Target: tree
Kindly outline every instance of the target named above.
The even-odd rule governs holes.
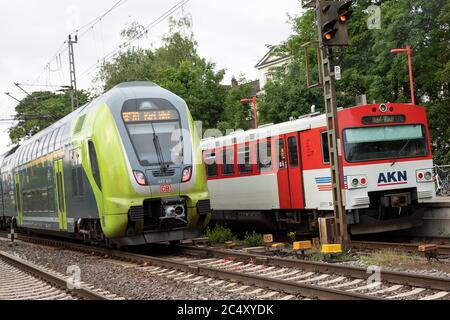
[[[226,96],[224,102],[225,110],[221,120],[217,125],[217,127],[223,134],[230,130],[248,130],[249,128],[253,128],[253,120],[249,126],[250,121],[247,119],[253,119],[253,106],[249,103],[242,103],[241,99],[250,97],[252,93],[252,83],[248,81],[242,76],[235,87],[231,86],[227,89]]]
[[[16,118],[18,122],[17,124],[9,129],[9,135],[11,140],[14,144],[18,143],[25,138],[32,136],[43,130],[58,120],[64,117],[72,111],[71,102],[71,95],[69,91],[63,94],[57,94],[52,92],[42,91],[35,92],[23,99],[16,107]],[[78,91],[78,97],[80,105],[85,104],[89,98],[88,94],[84,91]]]
[[[104,85],[105,91],[122,82],[139,80],[146,81],[151,81],[175,93],[185,100],[192,113],[195,120],[202,121],[204,128],[214,128],[223,116],[226,91],[225,87],[220,84],[224,76],[225,70],[214,71],[216,65],[199,56],[197,52],[197,43],[191,30],[191,23],[189,17],[184,17],[178,20],[171,19],[169,32],[163,39],[163,45],[155,50],[132,47],[116,56],[113,60],[102,65],[98,78]],[[133,39],[140,29],[138,25],[134,24],[122,32],[122,36],[129,36]]]
[[[313,11],[309,11],[299,18],[293,17],[289,17],[291,22],[294,34],[289,37],[287,41],[281,44],[275,51],[278,55],[283,56],[291,55],[292,61],[283,67],[277,68],[274,73],[274,80],[268,83],[264,89],[264,93],[260,100],[259,109],[262,122],[271,123],[276,123],[287,121],[292,117],[298,117],[304,114],[310,113],[311,105],[316,105],[318,110],[323,110],[324,100],[320,90],[308,90],[306,83],[305,60],[303,50],[300,50],[300,45],[316,39],[315,20],[315,16]],[[317,72],[317,68],[312,72]]]
[[[435,161],[444,164],[450,164],[450,132],[448,128],[450,121],[449,107],[450,101],[450,0],[429,1],[425,0],[356,0],[353,5],[354,14],[349,22],[350,44],[342,58],[338,59],[343,71],[342,80],[337,82],[338,105],[342,107],[354,106],[354,98],[359,95],[366,94],[369,101],[384,102],[410,102],[409,74],[405,55],[389,53],[391,49],[411,45],[413,49],[413,62],[416,100],[421,101],[427,107]],[[285,121],[290,117],[309,112],[309,105],[314,104],[322,109],[323,99],[321,90],[306,91],[304,56],[300,44],[317,40],[314,10],[310,10],[300,17],[290,17],[294,33],[279,48],[280,52],[291,55],[293,59],[292,63],[278,71],[273,82],[267,85],[260,107],[262,117],[265,122],[278,122]],[[367,23],[369,16],[368,9],[370,5],[378,5],[381,10],[381,29],[368,29]],[[315,64],[313,52],[311,53],[311,66]],[[311,71],[317,74],[317,68]]]

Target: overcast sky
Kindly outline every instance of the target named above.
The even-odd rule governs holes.
[[[102,14],[119,0],[94,1],[90,0],[0,0],[0,81],[0,118],[9,117],[14,114],[15,101],[7,97],[3,92],[10,92],[21,100],[25,95],[14,86],[14,82],[34,84],[57,85],[69,85],[68,62],[67,50],[58,59],[51,61],[49,69],[44,68],[62,45],[68,33],[84,25]],[[183,9],[192,16],[195,36],[199,44],[200,55],[216,63],[218,68],[228,69],[225,81],[229,81],[234,74],[237,78],[243,72],[248,79],[255,79],[257,75],[253,67],[267,51],[266,44],[276,44],[286,39],[291,32],[291,27],[287,22],[287,13],[294,15],[302,13],[299,0],[229,0],[225,1],[213,0],[191,0]],[[119,8],[109,14],[83,37],[75,47],[78,87],[82,89],[92,88],[92,80],[96,73],[96,67],[89,73],[85,72],[99,60],[117,47],[121,42],[119,33],[125,25],[136,21],[146,26],[181,0],[129,0]],[[141,46],[158,45],[162,35],[168,31],[168,22],[164,21],[150,32],[147,38],[140,41]],[[0,153],[5,152],[10,141],[6,130],[11,124],[0,122]],[[33,91],[46,88],[32,87],[24,87],[28,90]]]

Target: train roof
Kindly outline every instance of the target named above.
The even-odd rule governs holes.
[[[317,112],[302,116],[300,118],[277,124],[269,124],[261,126],[259,128],[246,131],[236,131],[226,136],[207,138],[202,140],[201,144],[203,150],[226,146],[236,143],[240,143],[262,139],[272,136],[280,135],[296,131],[302,131],[326,126],[326,115]],[[398,103],[382,103],[380,104],[374,104],[354,106],[347,108],[339,108],[337,112],[350,112],[355,109],[379,107],[382,105],[393,106],[405,108],[425,108],[417,105]],[[214,134],[219,132],[215,131]]]
[[[17,150],[30,144],[53,131],[59,128],[64,128],[64,132],[62,140],[68,139],[70,135],[70,127],[72,120],[83,114],[88,112],[92,108],[100,104],[105,103],[117,110],[121,110],[124,102],[131,99],[136,99],[152,97],[166,99],[172,101],[176,100],[181,103],[185,103],[182,99],[173,93],[163,88],[152,82],[146,81],[136,81],[132,82],[125,82],[117,85],[105,93],[87,103],[33,136],[22,142],[20,146],[16,147],[13,152],[9,152],[0,157],[0,161],[14,155]]]
[[[212,149],[219,146],[224,146],[235,143],[233,141],[241,143],[245,141],[252,141],[276,135],[290,133],[295,127],[295,130],[300,131],[309,130],[309,129],[323,126],[326,119],[325,114],[318,113],[312,113],[290,121],[277,124],[269,124],[258,127],[260,128],[246,131],[236,131],[226,136],[215,138],[207,138],[202,141],[202,149]]]

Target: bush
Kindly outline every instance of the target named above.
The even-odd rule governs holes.
[[[262,246],[264,243],[263,239],[263,235],[259,234],[254,231],[251,233],[247,232],[244,240],[247,245],[254,247]]]
[[[229,241],[234,241],[235,237],[231,230],[228,228],[223,227],[219,225],[216,225],[214,229],[212,231],[209,227],[206,231],[206,236],[208,239],[210,243],[221,244],[223,244]]]

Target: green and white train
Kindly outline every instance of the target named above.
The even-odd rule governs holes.
[[[163,242],[174,242],[184,239],[198,237],[209,222],[211,213],[205,169],[202,164],[200,143],[192,117],[186,104],[180,97],[152,83],[146,82],[131,82],[121,84],[42,131],[0,157],[0,227],[7,228],[12,224],[18,228],[29,232],[57,234],[92,242],[106,242],[124,246]]]

